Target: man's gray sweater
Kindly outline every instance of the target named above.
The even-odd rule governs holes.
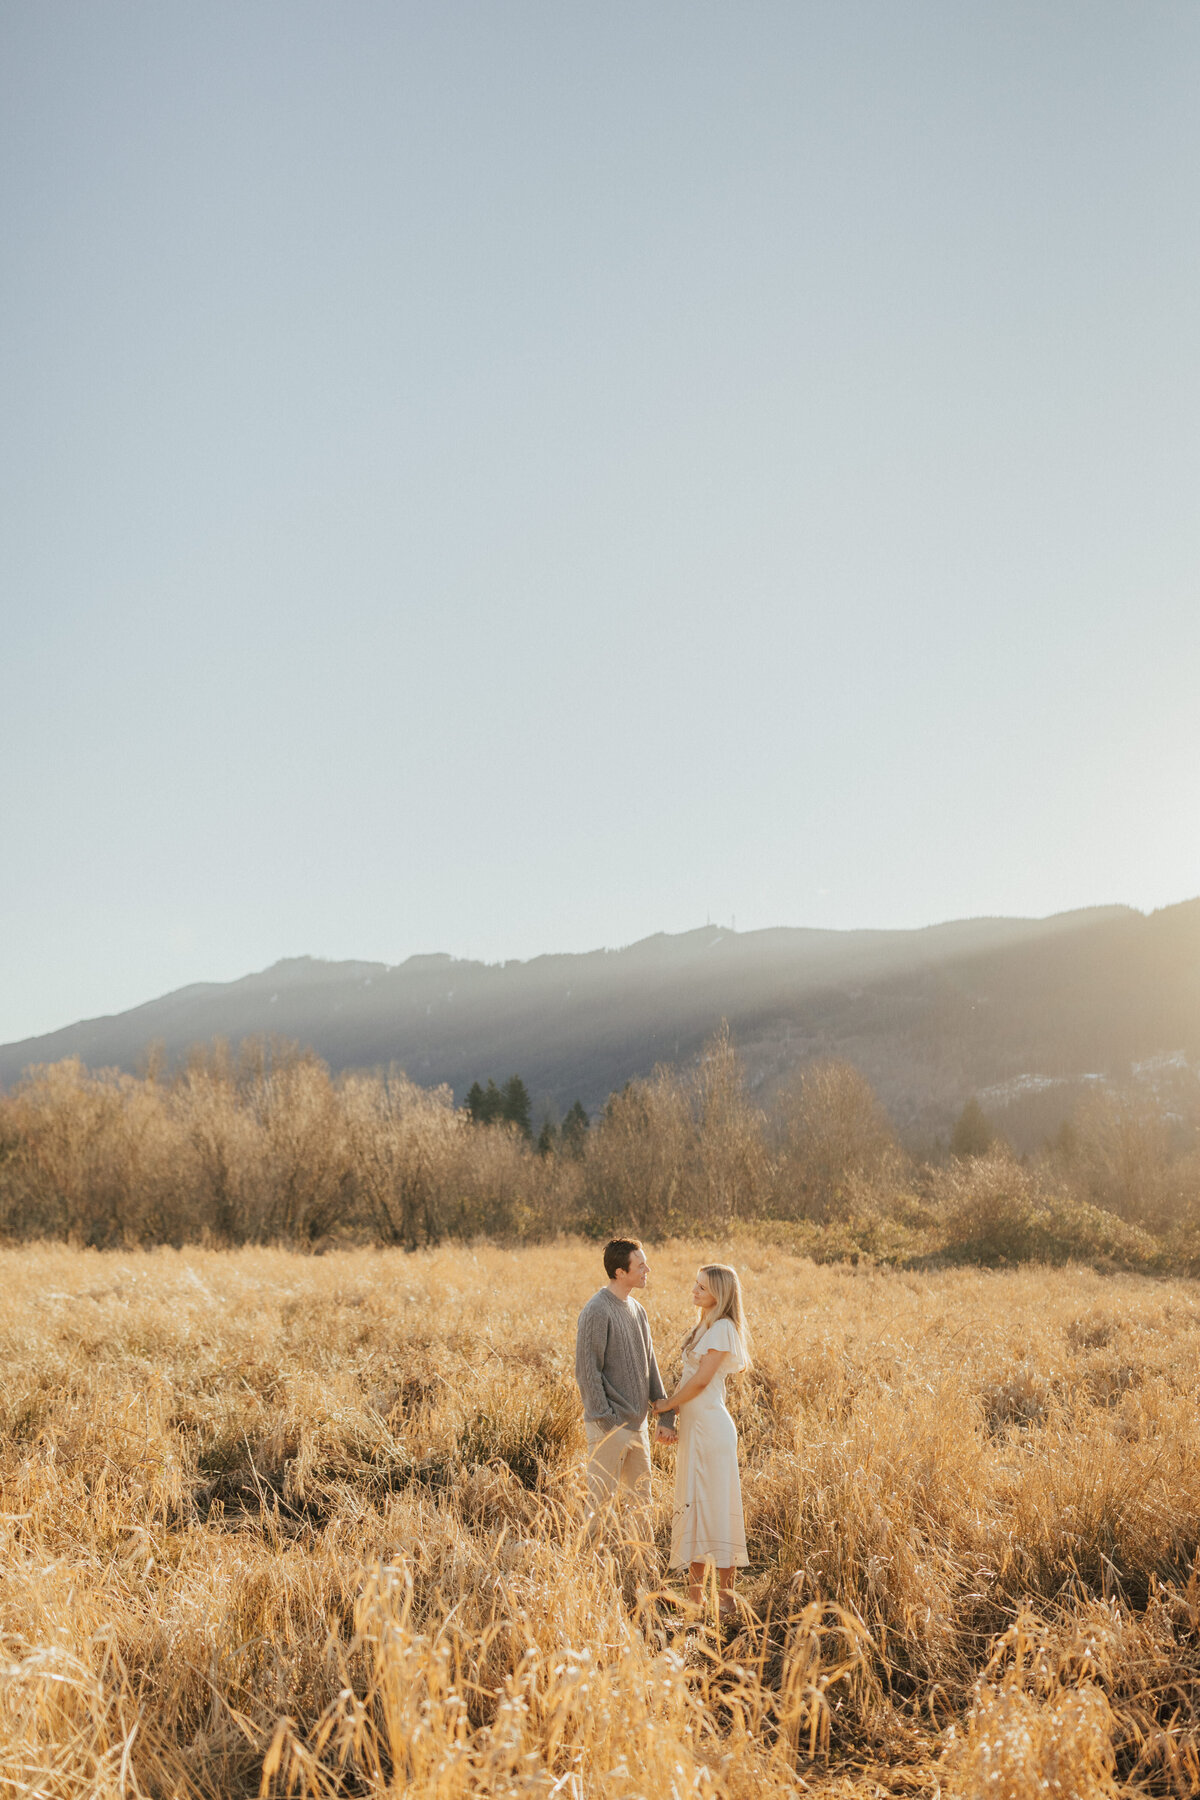
[[[651,1403],[666,1396],[656,1360],[646,1313],[637,1300],[622,1301],[609,1287],[601,1288],[583,1308],[578,1319],[576,1354],[576,1377],[583,1401],[585,1419],[615,1429],[621,1426],[639,1428],[646,1419]],[[664,1413],[659,1421],[665,1427],[673,1427],[674,1415]]]

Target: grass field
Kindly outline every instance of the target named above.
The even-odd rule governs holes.
[[[1200,1293],[1188,1282],[1076,1270],[902,1272],[813,1265],[768,1247],[724,1247],[742,1269],[756,1346],[756,1371],[735,1387],[751,1560],[739,1626],[725,1630],[645,1591],[580,1537],[582,1433],[572,1375],[574,1315],[602,1278],[597,1247],[566,1240],[539,1248],[289,1254],[283,1251],[102,1253],[38,1246],[0,1252],[3,1437],[0,1453],[0,1792],[33,1796],[332,1794],[651,1796],[785,1794],[1022,1796],[1200,1792],[1200,1425]],[[653,1245],[648,1308],[664,1366],[689,1322],[694,1265],[720,1244]],[[656,1529],[666,1563],[672,1451],[657,1450]]]

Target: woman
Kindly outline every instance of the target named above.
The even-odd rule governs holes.
[[[702,1601],[705,1564],[711,1559],[717,1566],[720,1613],[735,1611],[732,1587],[735,1566],[748,1563],[738,1468],[736,1427],[724,1403],[725,1377],[751,1367],[739,1278],[733,1267],[715,1264],[701,1267],[691,1295],[701,1317],[682,1345],[682,1376],[674,1394],[655,1403],[654,1412],[679,1412],[671,1558],[671,1568],[689,1567],[691,1600]]]

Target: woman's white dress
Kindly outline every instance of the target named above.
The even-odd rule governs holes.
[[[676,1569],[711,1557],[719,1568],[748,1564],[738,1465],[736,1426],[724,1403],[725,1378],[747,1367],[747,1358],[732,1321],[723,1319],[710,1326],[682,1356],[682,1382],[694,1374],[707,1350],[720,1350],[723,1357],[707,1387],[679,1409],[671,1554],[670,1565]]]

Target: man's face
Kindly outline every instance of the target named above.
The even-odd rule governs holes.
[[[631,1254],[626,1278],[631,1288],[641,1289],[646,1287],[649,1274],[649,1265],[642,1249],[636,1249]]]

